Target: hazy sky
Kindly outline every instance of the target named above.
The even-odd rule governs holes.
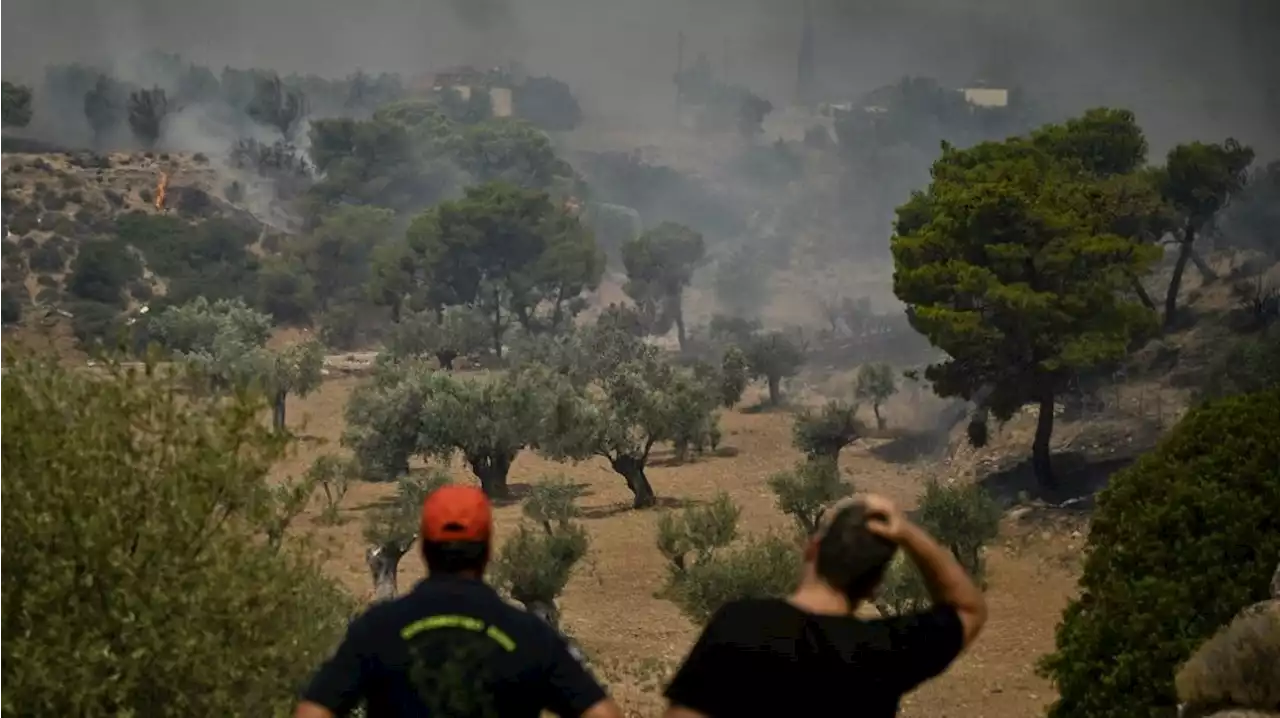
[[[176,51],[209,65],[262,66],[340,76],[355,69],[424,72],[444,64],[500,62],[510,56],[523,59],[532,71],[551,73],[571,83],[590,107],[645,117],[654,104],[670,102],[677,30],[688,34],[687,63],[702,49],[719,72],[727,59],[730,79],[750,85],[780,104],[792,96],[800,26],[798,0],[266,0],[5,0],[3,7],[3,71],[6,78],[37,79],[46,63],[72,60],[111,61],[152,49]],[[1133,107],[1157,144],[1192,137],[1216,139],[1232,133],[1272,154],[1280,152],[1280,0],[813,0],[819,79],[836,97],[870,89],[908,73],[932,75],[958,85],[979,77],[1014,80],[1068,108],[1107,103]]]

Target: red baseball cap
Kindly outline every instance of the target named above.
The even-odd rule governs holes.
[[[432,543],[451,542],[479,542],[488,541],[491,535],[492,523],[491,505],[486,495],[477,487],[457,485],[449,485],[437,489],[428,495],[423,504],[421,523],[421,534],[423,541]]]

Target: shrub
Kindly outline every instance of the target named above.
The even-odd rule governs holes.
[[[142,275],[142,265],[123,243],[111,241],[91,241],[81,244],[66,279],[67,292],[82,300],[115,306],[123,306],[123,291],[129,283]]]
[[[659,519],[657,542],[659,550],[669,562],[668,583],[659,595],[674,602],[683,613],[695,622],[704,623],[725,603],[746,598],[784,595],[793,589],[799,576],[801,557],[794,541],[772,534],[761,537],[753,537],[737,547],[729,548],[737,536],[737,521],[741,510],[723,492],[711,503],[665,514]]]
[[[797,414],[793,428],[793,444],[811,458],[837,462],[840,451],[850,445],[866,432],[856,418],[857,407],[837,401],[830,401],[818,413],[807,409]]]
[[[768,479],[769,488],[774,492],[778,509],[793,519],[799,531],[806,536],[814,532],[825,508],[842,498],[851,495],[855,489],[851,483],[842,479],[835,460],[807,460],[798,464],[794,471],[776,473]]]
[[[30,269],[35,272],[52,273],[61,272],[65,266],[66,258],[58,246],[50,242],[46,242],[37,246],[30,251],[28,262]]]
[[[340,634],[351,607],[341,588],[298,552],[272,549],[262,540],[262,524],[275,512],[265,475],[285,445],[260,425],[258,404],[244,397],[229,401],[180,395],[176,380],[111,364],[96,372],[64,368],[50,361],[18,360],[3,377],[3,615],[4,713],[64,715],[274,715],[288,709],[302,680]]]
[[[1175,682],[1178,697],[1191,714],[1226,707],[1252,708],[1270,711],[1280,705],[1280,610],[1272,608],[1242,615],[1209,639],[1178,671]]]
[[[903,552],[899,551],[888,568],[875,596],[874,604],[883,616],[893,616],[927,609],[930,603],[928,587],[917,567]]]
[[[589,542],[585,529],[573,520],[578,513],[575,501],[582,492],[580,487],[563,478],[549,478],[535,484],[523,507],[524,515],[535,523],[534,528],[523,522],[514,535],[506,540],[495,558],[492,568],[494,584],[531,611],[555,626],[559,626],[559,614],[555,601],[563,591],[574,567],[586,554]]]
[[[1186,416],[1155,450],[1118,475],[1100,495],[1090,530],[1080,596],[1069,605],[1057,630],[1056,650],[1041,662],[1041,672],[1056,683],[1060,696],[1050,709],[1051,718],[1166,717],[1175,715],[1174,671],[1198,645],[1234,616],[1240,607],[1267,598],[1267,584],[1280,551],[1280,409],[1280,387],[1224,399],[1198,407]]]
[[[916,510],[919,523],[941,543],[949,548],[968,573],[980,582],[985,574],[981,550],[986,544],[997,537],[1002,513],[1001,506],[978,485],[941,484],[931,480],[927,485]]]

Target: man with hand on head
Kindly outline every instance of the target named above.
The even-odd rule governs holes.
[[[903,515],[889,499],[868,494],[843,500],[827,510],[805,549],[803,575],[798,589],[786,599],[751,599],[727,603],[711,619],[665,692],[670,704],[665,718],[718,718],[722,716],[855,714],[863,718],[889,718],[897,714],[901,696],[945,670],[978,635],[988,615],[983,595],[951,553]],[[899,547],[914,561],[930,588],[932,609],[893,617],[865,621],[853,615],[860,603],[870,600]]]
[[[541,619],[505,602],[482,578],[491,553],[492,521],[490,504],[485,494],[475,487],[447,486],[432,492],[424,502],[421,524],[421,544],[429,575],[409,593],[399,598],[374,605],[352,622],[341,645],[314,677],[294,715],[298,718],[331,718],[348,715],[363,702],[368,718],[437,716],[453,718],[537,718],[545,709],[565,718],[623,718],[620,709],[574,655],[563,636]]]

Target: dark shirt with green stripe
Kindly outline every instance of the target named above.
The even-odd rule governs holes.
[[[581,662],[581,658],[560,633],[538,617],[504,602],[492,588],[478,580],[450,576],[428,578],[403,597],[377,604],[352,622],[339,649],[319,670],[301,697],[344,717],[363,702],[368,718],[396,718],[404,716],[447,716],[459,718],[536,718],[544,709],[566,718],[576,718],[607,695]]]

